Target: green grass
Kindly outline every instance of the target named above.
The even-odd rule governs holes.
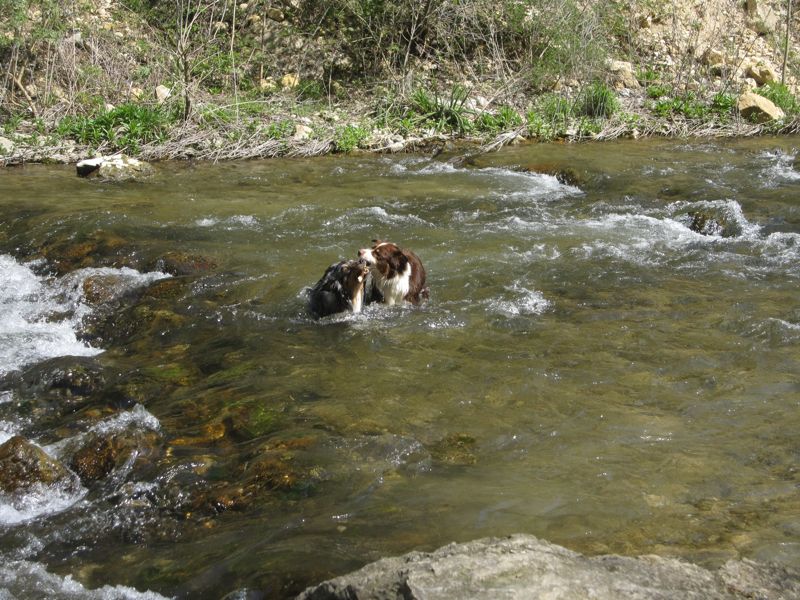
[[[619,102],[614,91],[604,84],[598,82],[590,85],[582,92],[576,105],[575,110],[576,114],[581,116],[610,118],[619,108]]]
[[[472,124],[469,117],[472,112],[465,106],[469,96],[468,90],[461,85],[454,85],[448,96],[432,93],[423,88],[418,88],[411,96],[408,110],[405,117],[410,117],[413,123],[422,126],[429,125],[437,131],[447,131],[461,133],[466,133],[472,129]]]

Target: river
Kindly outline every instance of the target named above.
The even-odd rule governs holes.
[[[524,145],[462,161],[447,155],[358,156],[204,164],[163,163],[143,182],[115,183],[78,179],[73,167],[32,165],[0,172],[0,444],[19,434],[74,471],[83,467],[80,487],[38,486],[0,494],[0,588],[16,597],[95,598],[221,597],[232,591],[258,591],[268,598],[288,598],[306,586],[386,556],[482,537],[525,532],[585,553],[660,554],[712,567],[736,556],[800,566],[800,406],[800,164],[796,137],[722,141],[622,141],[605,143]],[[426,266],[431,299],[421,307],[369,305],[364,312],[313,320],[306,312],[304,293],[333,261],[354,257],[376,237],[415,250]],[[76,458],[87,454],[111,456],[93,472]]]

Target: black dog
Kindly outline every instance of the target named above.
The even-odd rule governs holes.
[[[349,311],[356,313],[361,312],[363,306],[372,302],[382,301],[382,297],[373,283],[369,267],[363,260],[350,260],[335,263],[328,267],[322,277],[313,288],[308,291],[309,299],[308,308],[315,318],[319,318],[340,312]]]

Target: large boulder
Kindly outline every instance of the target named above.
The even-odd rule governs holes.
[[[58,485],[77,490],[80,486],[77,477],[72,473],[59,461],[51,457],[39,447],[20,436],[15,436],[0,445],[0,490],[6,494],[23,493],[38,485]]]
[[[743,69],[745,77],[753,79],[759,86],[761,86],[778,80],[778,76],[773,68],[762,61],[754,60],[749,60],[743,65]]]
[[[800,598],[800,570],[763,565],[750,561],[730,561],[717,571],[711,571],[679,560],[655,556],[627,557],[612,555],[588,557],[528,535],[515,535],[507,538],[488,538],[461,544],[450,544],[431,553],[413,552],[400,557],[382,559],[355,572],[307,589],[298,596],[298,600],[311,600],[401,598],[405,600],[502,599],[550,598],[555,599],[590,598],[597,600],[666,600],[679,598],[683,600],[727,600]]]
[[[775,120],[780,120],[785,117],[785,113],[770,100],[752,91],[747,91],[740,96],[738,100],[738,110],[743,117],[758,123],[764,123]]]
[[[610,82],[615,89],[637,89],[641,87],[634,71],[633,65],[629,62],[617,60],[610,60],[607,64]]]

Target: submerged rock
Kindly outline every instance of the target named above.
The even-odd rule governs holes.
[[[110,232],[99,230],[77,238],[71,233],[61,238],[49,239],[39,247],[31,248],[29,258],[45,258],[49,266],[55,269],[56,274],[62,275],[80,268],[101,266],[118,267],[136,267],[136,251],[128,241]]]
[[[157,431],[139,429],[132,426],[116,432],[90,434],[81,446],[73,453],[69,466],[80,478],[83,484],[87,485],[105,478],[115,470],[128,463],[129,467],[139,470],[161,455],[160,436]]]
[[[183,252],[173,251],[165,254],[156,260],[154,267],[156,270],[178,276],[198,275],[212,270],[217,267],[217,263],[212,259],[206,256],[190,254]]]
[[[106,383],[103,369],[93,358],[69,357],[57,357],[32,366],[23,372],[19,384],[19,390],[26,397],[44,394],[56,396],[60,398],[85,397],[98,393],[103,389]]]
[[[460,433],[456,433],[448,436],[435,443],[430,449],[431,457],[434,459],[443,463],[455,465],[471,465],[477,462],[475,451],[476,439],[468,434]]]
[[[688,228],[696,233],[709,236],[718,236],[727,238],[736,236],[741,234],[741,227],[733,220],[729,218],[723,213],[711,210],[688,211],[684,223]]]
[[[756,598],[768,600],[800,597],[800,571],[783,567],[763,565],[748,560],[730,561],[715,572],[679,560],[657,556],[627,557],[612,555],[588,557],[531,536],[519,534],[506,538],[486,538],[462,544],[451,544],[430,553],[414,552],[398,557],[384,558],[353,573],[324,582],[301,593],[297,600],[353,600],[373,598],[402,598],[406,600],[450,600],[456,598],[486,599],[573,598],[592,598],[596,600],[654,599],[741,600]]]
[[[80,487],[77,478],[62,463],[51,457],[40,448],[21,436],[14,436],[0,446],[0,490],[9,494],[25,491],[38,484],[48,485],[57,484],[64,485],[76,490]]]
[[[583,179],[576,169],[569,166],[565,166],[554,163],[538,163],[523,166],[519,168],[519,172],[534,173],[554,176],[560,184],[578,187],[583,183]]]

